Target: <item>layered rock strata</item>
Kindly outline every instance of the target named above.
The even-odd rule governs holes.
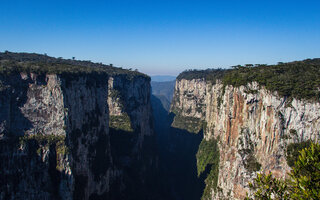
[[[219,148],[219,170],[216,187],[208,188],[211,194],[202,198],[207,199],[243,199],[248,191],[248,183],[253,180],[258,172],[271,172],[277,177],[285,177],[290,169],[286,161],[286,149],[289,144],[310,140],[319,141],[320,133],[320,103],[312,101],[305,101],[292,98],[281,97],[275,92],[270,92],[255,82],[250,83],[239,87],[235,87],[228,85],[223,85],[220,80],[213,84],[211,82],[197,79],[186,80],[186,79],[177,80],[174,99],[171,110],[176,112],[176,116],[187,117],[191,116],[203,121],[204,133],[204,140],[217,139]],[[200,101],[203,108],[201,112],[197,112],[196,108]],[[187,125],[180,124],[180,127],[186,127]]]

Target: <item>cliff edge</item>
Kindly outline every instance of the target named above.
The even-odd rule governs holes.
[[[175,92],[171,109],[175,114],[173,125],[189,129],[193,128],[196,134],[202,127],[204,134],[204,138],[199,147],[197,155],[198,174],[206,174],[206,187],[203,193],[202,199],[243,199],[248,191],[248,183],[253,180],[258,172],[271,172],[278,177],[285,177],[290,169],[290,160],[293,146],[298,147],[311,140],[319,142],[320,114],[319,92],[320,84],[319,80],[320,70],[320,64],[319,59],[314,59],[268,66],[264,65],[258,65],[236,66],[228,70],[217,70],[187,71],[179,75],[176,81]]]
[[[150,78],[143,74],[87,61],[68,60],[36,54],[0,52],[0,156],[2,161],[0,165],[0,199],[106,199],[132,198],[133,191],[138,187],[145,189],[149,187],[148,168],[154,168],[155,155],[150,142],[154,135],[151,115],[150,96]],[[125,133],[117,131],[122,125],[128,123],[127,128]],[[136,185],[131,185],[138,175],[140,178]],[[122,138],[123,134],[130,134],[125,142]],[[119,117],[125,118],[125,122],[117,123]],[[118,90],[118,97],[114,95],[114,90]]]

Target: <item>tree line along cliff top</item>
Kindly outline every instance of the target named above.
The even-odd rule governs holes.
[[[86,74],[93,73],[113,75],[125,75],[131,77],[138,76],[142,76],[146,78],[150,79],[150,77],[146,75],[135,70],[129,70],[116,67],[111,65],[107,65],[100,63],[96,63],[89,61],[84,61],[72,59],[67,59],[51,57],[45,54],[27,53],[17,53],[11,52],[5,51],[7,52],[0,52],[0,74],[6,74],[4,75],[20,72],[29,72],[38,73],[63,74],[67,73],[76,74]]]
[[[177,78],[177,80],[185,79],[189,80],[194,79],[203,79],[209,82],[215,83],[217,79],[220,79],[224,85],[231,85],[236,87],[250,83],[255,81],[264,86],[269,90],[278,92],[279,95],[293,98],[320,101],[320,58],[308,59],[301,61],[297,61],[285,63],[279,63],[275,65],[253,65],[249,64],[244,66],[239,65],[231,67],[230,69],[218,69],[196,70],[188,70],[181,73]]]

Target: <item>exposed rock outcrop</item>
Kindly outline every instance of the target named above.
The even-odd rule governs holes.
[[[2,69],[0,77],[0,181],[0,199],[124,199],[134,199],[134,190],[140,198],[143,191],[152,186],[149,179],[151,169],[155,169],[156,159],[153,148],[153,131],[152,116],[150,101],[150,78],[142,74],[117,69],[120,73],[113,73],[112,68],[100,66],[87,66],[93,63],[65,61],[67,64],[58,69],[51,62],[61,64],[64,60],[41,56],[40,58],[46,60],[45,69],[38,71],[38,63],[30,63],[16,62],[13,67],[10,62],[0,60]],[[122,124],[129,124],[125,130],[120,129]],[[120,115],[120,127],[117,120]],[[71,70],[78,70],[80,64],[80,71],[75,72]],[[141,191],[135,190],[139,186]],[[122,138],[126,133],[128,137]]]
[[[110,136],[112,153],[115,163],[123,172],[123,191],[119,192],[121,199],[154,199],[158,198],[157,196],[155,180],[157,175],[157,158],[155,155],[155,137],[153,129],[153,119],[151,110],[150,91],[151,93],[150,83],[150,79],[139,76],[127,78],[123,75],[111,76],[108,81],[109,91],[108,101],[110,116]]]
[[[248,184],[256,175],[258,171],[271,172],[278,177],[285,177],[290,168],[286,161],[286,148],[289,144],[309,140],[319,140],[320,116],[320,103],[312,101],[305,101],[292,98],[281,97],[275,92],[270,92],[264,87],[255,82],[252,82],[239,87],[235,87],[228,85],[224,85],[218,80],[213,85],[211,82],[197,79],[186,80],[186,79],[177,80],[174,99],[171,110],[176,112],[176,116],[188,117],[192,116],[204,121],[204,139],[209,140],[212,138],[217,139],[220,153],[219,166],[219,173],[216,188],[210,188],[210,195],[203,197],[205,199],[243,199],[248,191]],[[197,112],[196,108],[200,101],[203,108],[201,112]]]
[[[190,80],[182,79],[176,81],[173,100],[172,102],[170,111],[176,115],[172,124],[173,127],[187,130],[190,132],[198,133],[202,127],[202,121],[205,117],[205,111],[206,103],[205,105],[206,91],[206,81],[203,79],[194,79]]]
[[[139,132],[141,137],[139,140],[139,147],[142,144],[144,136],[153,135],[150,98],[150,80],[143,77],[133,77],[130,79],[128,79],[123,76],[119,75],[120,76],[114,76],[109,78],[108,82],[109,88],[109,93],[108,100],[109,110],[111,118],[110,123],[115,128],[126,130],[126,127],[122,127],[121,125],[131,127],[128,128]],[[117,119],[122,118],[120,117],[130,119],[126,125],[124,120],[122,125],[121,122],[117,123]]]
[[[22,73],[9,76],[1,76],[1,81],[6,87],[1,93],[1,107],[6,109],[1,110],[2,143],[8,151],[0,152],[6,159],[4,163],[8,164],[2,168],[2,175],[6,177],[6,182],[10,183],[15,171],[21,172],[21,181],[12,185],[1,184],[3,188],[1,195],[8,195],[12,198],[42,198],[49,199],[55,196],[66,199],[75,198],[89,199],[92,194],[100,195],[109,191],[111,179],[114,172],[111,157],[108,124],[109,113],[106,101],[108,93],[107,81],[104,76],[77,75],[79,76],[45,74],[39,75],[32,73]],[[17,160],[12,158],[13,154],[21,159],[21,165],[16,165]],[[37,178],[42,179],[42,184],[37,182]],[[30,187],[30,182],[34,183],[35,188]],[[41,177],[37,177],[37,174],[45,174]],[[31,159],[30,161],[24,157]]]

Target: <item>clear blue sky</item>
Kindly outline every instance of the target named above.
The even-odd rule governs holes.
[[[151,75],[160,74],[176,75],[185,69],[198,68],[226,67],[239,64],[273,63],[320,57],[320,1],[270,0],[262,0],[248,1],[244,0],[230,1],[226,0],[214,1],[197,1],[151,0],[147,1],[133,0],[96,1],[50,0],[35,1],[31,0],[0,0],[0,51],[29,52],[46,53],[51,56],[69,58],[74,56],[78,59],[95,61],[122,67],[135,69]]]

